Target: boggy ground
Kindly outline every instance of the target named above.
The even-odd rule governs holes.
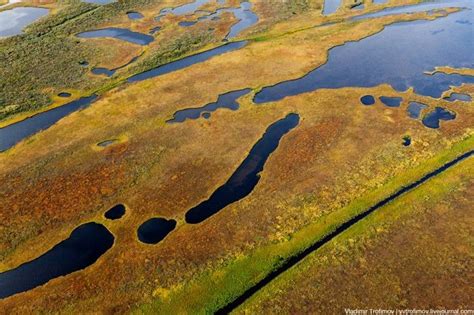
[[[313,28],[286,35],[270,29],[272,35],[251,43],[245,48],[161,77],[121,87],[107,93],[90,108],[73,114],[53,126],[0,155],[1,206],[0,217],[0,271],[7,270],[36,257],[66,237],[79,224],[91,221],[103,222],[116,236],[116,244],[97,263],[84,270],[52,281],[41,287],[0,301],[4,313],[94,311],[110,312],[147,311],[174,312],[216,310],[267,273],[284,258],[302,249],[333,225],[347,219],[407,183],[473,147],[472,128],[474,118],[471,104],[446,102],[413,95],[411,91],[397,93],[387,86],[365,89],[322,90],[259,106],[251,104],[251,95],[243,97],[239,111],[219,110],[211,118],[170,125],[165,123],[177,109],[200,106],[216,100],[218,94],[248,87],[256,88],[300,76],[325,61],[327,49],[341,43],[373,34],[396,19],[436,18],[418,14],[357,23]],[[301,115],[301,124],[283,138],[279,147],[268,161],[256,189],[246,198],[226,208],[202,224],[192,226],[184,224],[184,212],[206,198],[231,175],[269,124],[285,116],[290,111]],[[458,113],[455,121],[443,122],[439,131],[426,128],[418,121],[408,118],[406,111],[408,100],[420,100],[432,107],[441,104]],[[178,220],[178,228],[157,246],[141,244],[136,237],[136,228],[153,215]],[[359,97],[368,93],[376,95],[402,95],[405,100],[401,108],[387,108],[379,103],[371,107],[360,106]],[[107,223],[102,214],[115,203],[125,203],[128,208],[124,218]],[[102,150],[95,149],[98,142],[117,138],[125,140]],[[402,147],[402,136],[409,134],[413,141],[410,147]]]
[[[474,159],[470,158],[379,210],[351,228],[286,272],[242,305],[235,313],[258,314],[276,313],[281,314],[341,314],[348,309],[472,309],[474,290],[469,284],[473,281],[472,267],[474,263],[472,252],[472,241],[474,217],[473,197],[474,179],[472,175],[474,170]]]

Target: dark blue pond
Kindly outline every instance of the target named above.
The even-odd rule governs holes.
[[[449,111],[441,107],[436,107],[435,109],[428,113],[423,117],[422,122],[426,127],[436,129],[440,127],[440,120],[442,120],[446,121],[455,119],[456,115],[456,114]]]
[[[268,127],[264,134],[252,148],[248,155],[242,163],[231,176],[224,185],[220,186],[209,198],[188,211],[185,216],[187,223],[196,224],[205,220],[230,204],[239,200],[250,194],[259,181],[260,177],[259,173],[261,172],[270,154],[276,150],[282,137],[299,124],[299,115],[293,113],[288,115],[284,118],[275,122]]]
[[[109,77],[113,75],[115,73],[115,69],[111,69],[111,70],[106,68],[100,67],[94,67],[91,71],[93,74],[98,75],[104,75]]]
[[[110,140],[106,140],[98,143],[97,145],[101,147],[106,147],[115,143],[119,140],[115,139],[112,139]]]
[[[147,45],[153,41],[154,37],[150,35],[144,34],[137,32],[130,31],[129,29],[111,27],[107,28],[90,31],[85,32],[77,34],[77,37],[82,38],[114,38],[125,41],[141,45]]]
[[[176,225],[176,220],[169,220],[162,218],[151,218],[140,225],[137,231],[137,234],[140,241],[147,244],[156,244],[165,238],[171,231],[175,229]]]
[[[70,93],[66,92],[62,92],[57,95],[60,97],[64,98],[68,98],[72,95]]]
[[[465,102],[470,102],[472,99],[470,95],[461,93],[450,93],[452,94],[448,97],[443,98],[448,101],[452,102],[457,100]]]
[[[0,38],[12,36],[16,35],[21,34],[24,28],[44,16],[48,14],[49,10],[44,8],[26,7],[16,7],[16,8],[5,10],[0,12]]]
[[[405,136],[404,135],[402,144],[405,146],[409,146],[411,143],[411,137],[409,136]]]
[[[14,269],[0,273],[0,298],[4,298],[17,293],[23,292],[44,284],[53,279],[85,268],[96,262],[98,258],[110,249],[114,242],[114,236],[102,225],[97,223],[91,222],[82,225],[75,229],[67,239],[59,243],[43,255],[29,262],[23,264]]]
[[[203,62],[215,56],[239,49],[246,45],[248,41],[237,41],[239,42],[234,42],[223,45],[210,50],[186,57],[155,68],[133,76],[127,79],[128,82],[136,82],[155,77],[188,67],[197,63]]]
[[[361,10],[365,9],[365,5],[363,3],[359,3],[361,4],[356,5],[351,8],[351,10]]]
[[[365,95],[361,97],[360,100],[363,105],[367,105],[366,106],[375,104],[375,98],[371,95]]]
[[[342,0],[326,0],[324,1],[323,10],[323,15],[328,15],[334,13],[340,7]]]
[[[428,107],[428,106],[422,103],[416,102],[410,102],[407,108],[407,110],[409,117],[416,119],[418,119],[419,118],[421,113],[424,109]]]
[[[122,204],[118,204],[106,211],[104,215],[106,219],[115,220],[119,219],[125,214],[126,210],[126,207]]]
[[[75,111],[85,108],[91,104],[98,96],[94,95],[88,97],[84,97],[64,105],[36,115],[22,121],[12,124],[0,129],[0,152],[8,149],[23,139],[40,131],[49,127],[65,116]]]
[[[356,42],[350,42],[334,48],[329,51],[328,62],[298,79],[283,82],[263,88],[254,98],[255,103],[263,103],[280,100],[286,97],[325,88],[360,87],[373,87],[385,83],[389,84],[398,91],[405,91],[410,87],[414,87],[415,92],[422,95],[439,98],[441,94],[452,86],[458,86],[463,83],[474,83],[474,77],[439,73],[432,75],[424,74],[429,70],[441,65],[459,68],[465,67],[470,68],[474,67],[474,63],[472,27],[456,23],[457,18],[473,20],[472,10],[464,10],[433,21],[425,21],[403,22],[388,26],[381,32]],[[441,28],[448,30],[433,35],[432,31]]]
[[[232,25],[229,32],[226,36],[226,39],[230,39],[235,37],[239,34],[244,30],[254,25],[259,21],[258,17],[255,13],[251,11],[252,4],[249,2],[242,2],[239,8],[232,8],[227,10],[233,13],[238,22]],[[211,18],[215,19],[216,17]]]
[[[194,25],[198,22],[196,21],[182,21],[178,23],[179,26],[184,27],[189,27]]]
[[[219,95],[217,102],[210,103],[198,108],[189,108],[178,111],[174,113],[173,118],[166,122],[171,123],[183,122],[187,119],[198,119],[203,113],[203,117],[207,119],[210,118],[212,112],[220,108],[226,108],[232,110],[236,110],[239,108],[239,104],[237,103],[237,99],[246,94],[248,94],[252,89],[245,89],[234,91]]]
[[[126,13],[129,19],[132,20],[138,20],[144,18],[143,14],[142,14],[138,12],[130,11]]]
[[[385,105],[389,107],[399,107],[402,101],[402,98],[400,97],[392,97],[383,96],[379,97],[380,101]]]
[[[161,26],[155,26],[157,27],[152,27],[154,28],[150,29],[149,34],[151,34],[151,35],[156,33],[161,30]]]

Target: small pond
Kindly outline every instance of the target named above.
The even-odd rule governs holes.
[[[137,235],[140,241],[147,244],[157,244],[167,236],[171,231],[175,229],[176,225],[176,220],[169,220],[162,218],[151,218],[140,225],[137,231]]]
[[[470,102],[472,99],[470,95],[461,93],[450,93],[452,94],[448,97],[443,98],[448,101],[452,102],[457,100],[465,102]]]
[[[427,105],[422,103],[416,102],[410,102],[407,108],[407,111],[410,118],[417,119],[420,117],[421,113],[424,109],[428,107]]]
[[[360,101],[362,104],[367,106],[375,104],[375,98],[371,95],[365,95],[360,98]]]
[[[402,99],[401,97],[393,97],[381,96],[379,98],[382,103],[388,107],[398,107],[401,105]]]
[[[116,205],[105,212],[104,217],[111,220],[116,220],[122,218],[126,211],[126,207],[122,204],[118,204]]]

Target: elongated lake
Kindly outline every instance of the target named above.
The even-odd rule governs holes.
[[[457,86],[463,83],[474,83],[474,77],[455,74],[451,75],[440,73],[430,75],[424,74],[438,66],[450,66],[455,68],[474,67],[473,43],[474,39],[472,26],[455,22],[461,20],[473,21],[472,10],[474,6],[474,2],[468,1],[459,1],[461,5],[468,6],[470,10],[466,10],[432,21],[425,21],[401,22],[386,27],[382,32],[355,42],[350,42],[330,50],[327,63],[311,71],[303,77],[266,87],[256,94],[254,99],[255,103],[265,103],[279,100],[285,97],[312,91],[323,88],[362,87],[372,87],[385,83],[389,84],[398,91],[403,91],[413,86],[416,93],[437,98],[452,85]],[[432,32],[443,28],[445,32]]]
[[[114,242],[114,236],[101,224],[90,222],[82,225],[75,229],[67,239],[59,243],[40,257],[21,265],[14,269],[0,273],[0,298],[4,298],[15,294],[29,290],[46,283],[52,279],[83,269],[96,262],[98,258],[111,248]]]

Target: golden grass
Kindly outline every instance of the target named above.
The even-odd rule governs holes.
[[[472,254],[469,249],[471,240],[473,216],[472,199],[474,161],[471,157],[387,205],[352,227],[287,271],[260,291],[233,313],[239,314],[296,313],[311,313],[340,314],[345,308],[358,309],[376,308],[389,309],[428,309],[434,305],[448,309],[472,309],[471,292],[466,286],[469,277],[469,267],[472,263]]]
[[[167,75],[134,84],[127,84],[107,92],[93,106],[64,118],[57,124],[0,155],[1,206],[0,249],[2,256],[1,272],[32,259],[66,237],[79,224],[93,220],[105,224],[116,237],[116,245],[94,265],[80,272],[56,279],[37,289],[0,301],[0,307],[8,312],[29,312],[40,310],[47,312],[126,312],[135,307],[177,310],[212,310],[245,286],[241,279],[256,279],[272,268],[278,256],[294,253],[331,226],[325,221],[338,222],[352,215],[456,154],[472,146],[473,107],[442,104],[456,111],[457,119],[443,124],[439,130],[431,130],[406,115],[408,99],[422,101],[432,107],[439,104],[438,100],[414,95],[412,91],[399,93],[385,85],[369,89],[351,88],[318,91],[287,98],[273,104],[251,105],[250,96],[242,97],[239,111],[217,110],[210,119],[170,125],[165,123],[177,109],[200,106],[216,100],[218,94],[248,87],[257,88],[300,76],[324,62],[330,47],[374,34],[397,19],[435,18],[418,14],[373,21],[298,30],[271,31],[260,41],[251,43],[242,49]],[[268,126],[291,111],[301,115],[301,124],[285,137],[266,165],[256,189],[246,198],[229,206],[202,224],[195,226],[185,225],[182,218],[187,210],[206,198],[232,174]],[[153,215],[176,219],[179,227],[157,246],[142,245],[136,238],[136,227]],[[387,108],[378,103],[372,107],[361,106],[358,98],[367,93],[377,95],[401,95],[405,100],[401,108]],[[116,203],[128,204],[127,215],[121,220],[107,222],[102,214]],[[126,140],[101,150],[94,147],[99,141],[117,138]],[[413,144],[406,148],[400,144],[405,134],[412,136]],[[253,255],[264,258],[251,265]],[[211,280],[219,285],[207,286]]]

